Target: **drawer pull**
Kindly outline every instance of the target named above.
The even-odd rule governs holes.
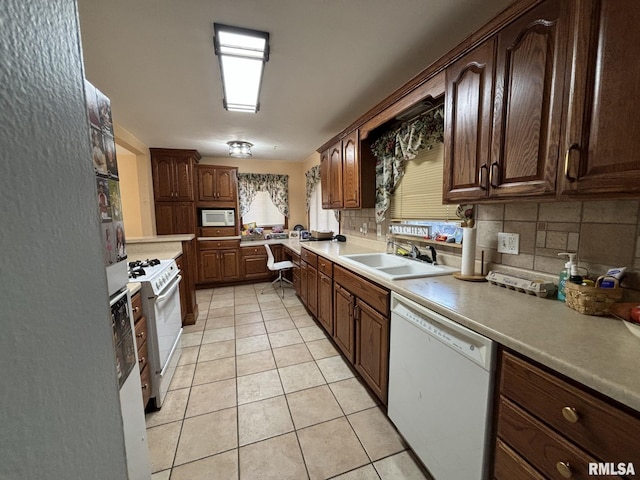
[[[149,388],[148,384],[146,383],[141,386],[142,390],[144,390],[148,388]]]
[[[137,336],[135,337],[139,338],[143,338],[145,334],[143,333],[145,332],[141,332],[135,335]]]
[[[563,478],[571,478],[573,473],[571,467],[568,462],[563,462],[559,461],[556,465],[557,470]]]
[[[145,363],[146,359],[145,361],[145,357],[140,357],[139,359],[139,363],[141,364]]]
[[[577,410],[573,407],[567,407],[569,406],[562,408],[562,414],[563,416],[568,422],[573,423],[577,423],[579,420],[579,416]]]

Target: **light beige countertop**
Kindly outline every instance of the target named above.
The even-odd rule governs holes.
[[[127,247],[127,260],[130,261],[150,259],[158,258],[162,260],[175,259],[181,255],[182,255],[182,242],[154,242],[152,243],[128,244]]]
[[[290,248],[299,255],[302,243],[297,239],[271,239],[269,240],[254,240],[241,242],[240,245],[242,247],[250,247],[261,246],[267,244],[271,245],[278,244],[286,246]]]
[[[381,251],[352,241],[346,243],[328,242],[306,242],[300,245],[341,265],[457,322],[614,399],[640,412],[640,340],[632,335],[621,322],[612,318],[582,315],[556,300],[540,298],[489,284],[460,281],[450,275],[446,276],[390,281],[341,260],[340,255]]]
[[[127,238],[127,249],[128,261],[151,259],[157,258],[162,260],[175,259],[182,254],[182,242],[187,242],[194,239],[196,235],[190,234],[182,234],[178,235],[163,235],[143,237]]]
[[[141,290],[141,283],[139,282],[128,282],[127,287],[131,296],[132,296],[136,293]]]
[[[127,237],[127,244],[150,243],[179,242],[189,241],[195,238],[195,235],[191,234],[179,234],[177,235],[162,235],[139,237]]]

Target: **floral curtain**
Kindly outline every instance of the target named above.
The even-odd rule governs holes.
[[[306,181],[306,212],[310,212],[310,201],[313,191],[316,186],[321,180],[321,165],[316,165],[310,169],[305,173]]]
[[[240,215],[243,216],[248,212],[257,192],[262,191],[269,192],[271,200],[283,216],[288,217],[289,213],[288,190],[288,175],[268,174],[238,173],[239,200],[240,208]]]
[[[321,165],[316,165],[310,169],[305,173],[306,179],[306,212],[308,213],[310,210],[310,201],[312,193],[316,186],[321,180]],[[340,222],[340,214],[339,210],[334,210],[336,221]]]
[[[385,214],[390,205],[391,197],[395,191],[397,185],[404,174],[404,162],[415,158],[420,150],[433,148],[434,144],[443,142],[444,118],[444,106],[439,106],[412,121],[404,123],[398,128],[386,132],[372,144],[372,151],[377,160],[376,165],[376,203],[375,210],[377,223],[381,223],[385,218]]]

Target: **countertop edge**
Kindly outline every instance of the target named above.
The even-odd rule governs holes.
[[[177,242],[190,241],[196,238],[194,234],[179,234],[175,235],[162,235],[139,237],[127,237],[127,243],[130,244],[153,243],[172,242]]]

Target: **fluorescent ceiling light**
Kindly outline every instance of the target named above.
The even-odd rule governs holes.
[[[269,59],[269,33],[214,23],[214,42],[215,52],[218,57],[222,78],[224,98],[223,103],[225,110],[232,111],[249,112],[256,113],[259,109],[259,98],[264,66]]]

